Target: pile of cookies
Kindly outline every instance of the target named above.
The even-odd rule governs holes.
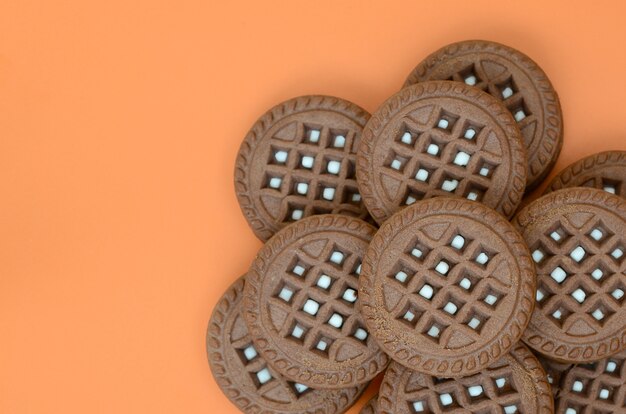
[[[345,413],[375,376],[384,375],[379,393],[361,413],[626,413],[626,177],[626,151],[595,154],[566,167],[549,185],[545,195],[533,201],[523,198],[546,178],[558,157],[563,141],[563,123],[558,97],[545,73],[529,57],[509,47],[487,41],[468,41],[448,45],[424,59],[410,74],[401,90],[381,105],[373,115],[346,100],[324,96],[302,96],[277,105],[259,119],[242,142],[236,162],[235,185],[240,207],[255,234],[265,243],[246,274],[235,281],[213,310],[207,333],[207,350],[212,373],[226,396],[244,413]]]

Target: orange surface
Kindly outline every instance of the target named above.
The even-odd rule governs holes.
[[[0,413],[237,413],[210,377],[203,339],[212,307],[229,284],[244,271],[260,246],[239,211],[232,184],[233,163],[240,141],[256,118],[272,105],[293,96],[311,93],[332,94],[354,101],[371,111],[398,89],[413,66],[427,54],[452,41],[478,37],[499,41],[525,51],[545,69],[560,94],[565,120],[565,144],[556,169],[595,151],[626,148],[626,26],[623,22],[626,6],[620,1],[585,2],[425,1],[216,1],[109,0],[105,1],[3,1],[0,7],[0,395]]]

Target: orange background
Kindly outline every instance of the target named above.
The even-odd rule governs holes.
[[[212,307],[229,284],[246,269],[259,246],[238,208],[232,184],[233,164],[240,141],[257,117],[272,105],[294,96],[313,93],[338,95],[371,111],[400,87],[409,71],[427,54],[450,42],[470,38],[492,39],[525,51],[545,69],[560,95],[565,121],[565,143],[556,171],[579,157],[605,149],[626,149],[626,8],[621,1],[580,2],[436,1],[194,1],[180,0],[38,1],[2,1],[0,15],[0,413],[237,413],[221,393],[210,375],[204,347],[205,331]]]

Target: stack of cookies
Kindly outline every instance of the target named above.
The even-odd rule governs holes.
[[[549,185],[545,195],[533,201],[523,198],[547,178],[563,144],[563,121],[558,97],[545,73],[529,57],[509,47],[487,41],[468,41],[448,45],[424,59],[410,74],[401,90],[382,104],[372,116],[355,104],[329,96],[304,96],[276,105],[257,121],[243,141],[235,165],[235,187],[241,209],[255,234],[265,242],[246,274],[237,279],[214,308],[207,332],[207,351],[213,375],[226,396],[244,413],[342,413],[352,406],[372,379],[384,374],[379,392],[361,413],[566,413],[626,413],[626,157],[626,152],[604,152],[579,161],[564,169]]]

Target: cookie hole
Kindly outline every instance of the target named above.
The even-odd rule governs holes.
[[[316,157],[313,155],[301,154],[303,155],[300,155],[299,167],[298,168],[309,170],[313,169],[315,162]]]
[[[302,308],[302,311],[308,314],[308,315],[315,316],[318,312],[320,308],[321,304],[313,299],[309,298],[308,298],[304,304]]]
[[[390,276],[393,280],[394,279],[399,282],[405,286],[409,283],[413,276],[414,276],[415,272],[408,268],[400,264],[396,265],[394,270]]]
[[[584,409],[584,407],[579,405],[573,405],[570,403],[569,402],[569,406],[565,409],[564,414],[582,414]]]
[[[300,181],[294,180],[293,184],[292,185],[291,194],[297,194],[299,195],[306,196],[309,190],[309,183],[305,181]]]
[[[445,410],[449,410],[453,408],[454,407],[458,407],[458,404],[451,393],[441,393],[443,394],[438,394],[438,400],[441,407]]]
[[[497,165],[483,160],[481,163],[479,163],[475,173],[483,177],[490,179],[492,178],[497,168]]]
[[[461,150],[459,150],[456,154],[454,159],[453,162],[455,165],[460,166],[464,168],[467,166],[471,159],[472,155],[468,153]]]
[[[474,261],[479,265],[484,268],[486,268],[490,262],[495,256],[496,254],[493,252],[483,248],[481,248],[474,257]]]
[[[258,357],[258,353],[252,344],[251,343],[240,349],[237,349],[237,353],[240,359],[244,365],[247,365],[253,361]]]
[[[448,326],[435,320],[431,320],[429,324],[428,323],[422,333],[425,337],[431,340],[436,343],[438,343],[443,333]]]
[[[620,181],[608,179],[603,177],[602,180],[602,186],[603,190],[609,193],[614,194],[619,194],[621,193],[620,189],[621,185]]]
[[[418,293],[420,296],[430,302],[435,294],[435,288],[426,282],[419,290]]]
[[[328,174],[335,175],[339,175],[341,171],[342,164],[340,159],[325,157],[324,160],[323,170]]]
[[[267,164],[286,165],[289,157],[289,150],[287,149],[272,146],[270,152],[270,159]]]
[[[550,274],[550,276],[553,280],[559,284],[561,284],[570,276],[562,267],[558,266],[554,268]]]
[[[428,402],[424,401],[419,400],[421,401],[412,401],[408,402],[410,412],[413,413],[423,413],[428,412],[427,409],[427,403]]]
[[[356,205],[360,205],[362,200],[362,198],[358,190],[358,189],[351,187],[344,187],[342,202]]]
[[[625,249],[623,245],[619,244],[610,250],[610,255],[617,263],[621,264],[622,260],[623,261]]]
[[[304,138],[303,142],[307,144],[318,145],[320,141],[321,135],[321,127],[317,126],[305,125],[304,128]]]
[[[482,399],[481,397],[484,397],[484,390],[482,386],[480,385],[474,385],[470,386],[466,386],[466,391],[471,400],[474,402],[477,400]]]
[[[329,276],[325,274],[321,274],[317,280],[316,282],[316,286],[321,289],[326,291],[330,290],[331,287],[334,281],[334,279]]]
[[[601,285],[606,281],[611,274],[611,272],[609,268],[601,262],[598,262],[591,272],[589,273],[589,277],[596,283]]]
[[[621,304],[623,300],[624,296],[624,291],[625,291],[624,287],[620,287],[622,286],[616,288],[611,291],[611,296],[617,301]]]
[[[417,140],[420,134],[412,132],[405,124],[404,128],[401,132],[396,139],[396,141],[400,144],[408,147],[413,148],[415,143]]]
[[[600,325],[604,325],[610,318],[614,313],[611,309],[604,305],[599,302],[589,313],[591,317],[593,317]]]
[[[408,304],[405,308],[400,314],[397,319],[401,322],[410,327],[414,328],[421,317],[423,313],[421,310],[412,304]]]
[[[496,308],[500,300],[504,295],[501,293],[490,287],[481,299],[484,303],[493,308]]]
[[[460,179],[449,174],[444,174],[442,177],[440,185],[440,189],[444,191],[452,193],[456,191],[460,183]]]
[[[425,165],[423,163],[419,165],[418,166],[414,175],[414,179],[419,182],[428,183],[429,181],[436,169]]]
[[[336,129],[332,129],[328,132],[330,136],[329,143],[332,147],[332,148],[341,149],[345,148],[347,143],[347,138],[349,131]]]
[[[488,189],[478,184],[472,183],[466,187],[464,197],[469,200],[480,202],[482,201],[487,190]]]
[[[532,257],[534,262],[537,263],[541,263],[545,257],[546,255],[545,251],[540,247],[539,247],[532,252]]]
[[[343,325],[345,317],[339,313],[335,312],[334,312],[327,321],[326,323],[331,326],[337,329],[341,329]]]
[[[431,136],[429,141],[426,145],[424,151],[425,153],[434,158],[439,159],[446,145],[445,141],[432,137]]]
[[[415,190],[408,188],[404,197],[404,204],[406,205],[410,205],[415,203],[415,202],[423,199],[425,195],[423,192]]]
[[[598,399],[601,400],[609,402],[614,402],[614,387],[604,383],[600,383],[600,385],[598,391]]]
[[[466,303],[450,294],[446,297],[443,302],[444,304],[441,310],[451,315],[456,315]]]
[[[500,95],[501,99],[505,100],[511,97],[518,92],[518,89],[514,83],[512,77],[510,77],[505,81],[498,84],[496,86],[500,92]]]
[[[304,206],[300,204],[288,203],[288,207],[286,216],[284,221],[289,222],[294,222],[299,220],[303,218],[304,216],[305,208]]]
[[[450,262],[444,259],[442,259],[434,266],[434,271],[443,276],[447,276],[449,272],[453,266]]]
[[[283,180],[283,176],[266,173],[265,178],[263,182],[263,188],[268,188],[280,191],[282,186]]]
[[[476,86],[477,84],[482,82],[482,80],[476,73],[474,65],[473,64],[462,70],[458,73],[461,78],[462,80],[463,78],[464,83],[470,86]]]
[[[564,307],[559,305],[550,315],[551,319],[560,327],[562,327],[564,322],[569,316],[572,312],[568,309]]]
[[[470,121],[466,121],[462,129],[461,133],[461,137],[468,141],[475,142],[477,137],[483,129],[483,126]]]
[[[361,269],[362,265],[360,260],[357,260],[354,264],[354,268],[352,272],[352,274],[356,276],[357,277],[359,277],[361,273]]]
[[[358,293],[357,290],[347,287],[344,291],[341,297],[342,299],[350,304],[354,304],[356,302]]]
[[[623,362],[618,360],[613,359],[609,359],[606,364],[604,371],[606,373],[619,376]]]
[[[474,288],[477,282],[477,278],[471,274],[467,271],[465,271],[460,279],[459,278],[458,286],[467,291],[471,292]]]
[[[341,267],[343,264],[348,255],[348,254],[339,249],[336,245],[331,252],[328,258],[328,262],[329,262],[337,267]]]
[[[459,251],[463,251],[466,245],[466,238],[464,237],[460,234],[456,234],[449,243],[450,246],[455,249]]]
[[[536,291],[536,302],[541,309],[543,306],[547,301],[547,299],[553,295],[545,286],[541,285],[539,285]]]
[[[289,273],[290,273],[295,276],[303,279],[310,268],[310,266],[296,258],[290,266],[289,269]]]
[[[571,292],[570,295],[574,300],[581,304],[585,302],[588,296],[588,292],[585,291],[582,287],[578,287],[578,288]]]
[[[357,327],[351,335],[360,341],[365,343],[366,342],[369,335],[366,329],[360,326],[357,326]]]
[[[297,291],[297,289],[292,286],[288,284],[282,284],[275,296],[275,297],[282,300],[287,303],[291,303],[292,299],[294,295]]]
[[[486,322],[489,318],[487,316],[474,311],[466,318],[465,323],[466,325],[475,331],[479,333],[481,332]]]
[[[571,251],[569,255],[571,259],[575,261],[577,263],[581,263],[585,258],[587,253],[585,249],[580,245],[579,245]]]
[[[259,388],[263,385],[269,382],[274,378],[267,367],[264,367],[259,371],[255,373],[253,379],[257,388]]]
[[[512,393],[516,391],[513,385],[512,378],[508,375],[504,375],[496,377],[492,380],[495,386],[495,391],[498,396],[501,396]]]
[[[504,411],[505,414],[514,414],[518,412],[518,408],[517,405],[509,405],[503,407]]]
[[[293,392],[296,396],[298,399],[305,395],[306,394],[312,390],[304,384],[288,382],[289,385]]]
[[[508,107],[515,120],[518,123],[522,121],[526,118],[532,115],[532,112],[530,111],[523,98],[517,102]]]
[[[288,335],[289,338],[295,341],[300,343],[304,343],[304,341],[308,332],[308,328],[303,325],[299,324],[298,322],[294,322],[292,326]]]
[[[406,253],[411,256],[415,260],[422,262],[427,256],[430,252],[429,248],[418,240],[417,239],[410,243]]]
[[[313,342],[311,349],[313,352],[324,357],[328,358],[330,348],[333,343],[333,339],[327,337],[323,335],[318,335]]]
[[[320,190],[320,196],[322,197],[317,197],[328,201],[333,201],[335,198],[336,193],[336,189],[335,187],[323,186]]]
[[[402,173],[408,161],[408,158],[402,156],[393,151],[392,150],[387,159],[386,163],[385,161],[385,166],[391,169]]]

